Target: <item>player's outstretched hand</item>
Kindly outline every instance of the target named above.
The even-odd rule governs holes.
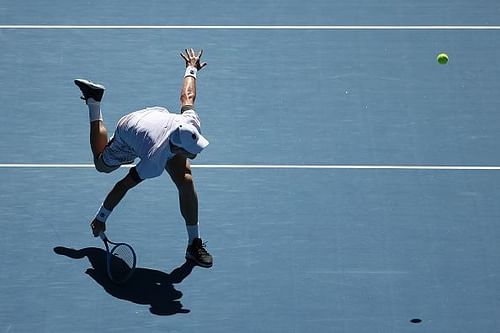
[[[206,66],[207,64],[206,62],[200,63],[203,52],[203,48],[197,55],[195,52],[192,48],[188,49],[185,49],[185,53],[180,53],[181,57],[185,60],[186,64],[186,67],[190,66],[194,67],[198,70],[200,70]]]
[[[98,237],[101,231],[103,232],[106,230],[106,226],[105,223],[102,222],[97,220],[98,219],[94,219],[90,224],[92,232],[94,237]]]

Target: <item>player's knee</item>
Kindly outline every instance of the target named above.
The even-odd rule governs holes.
[[[95,167],[96,170],[101,173],[112,173],[110,172],[114,171],[109,168],[104,167],[101,165],[97,163],[94,163]]]
[[[101,156],[97,157],[99,158],[94,158],[94,164],[95,168],[98,172],[105,173],[110,173],[118,168],[120,166],[113,166],[113,167],[106,165],[103,161]]]
[[[172,180],[175,184],[179,190],[188,189],[193,186],[193,179],[190,165],[185,158],[178,156],[171,159],[166,167],[167,171],[171,177]]]
[[[193,186],[194,182],[192,175],[189,173],[185,173],[182,178],[181,182],[181,186],[186,187],[184,188],[189,188]]]
[[[192,175],[189,173],[185,173],[181,175],[180,175],[174,179],[174,181],[177,187],[182,190],[187,190],[193,187],[194,183],[194,181]]]

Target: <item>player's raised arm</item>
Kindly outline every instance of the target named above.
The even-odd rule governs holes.
[[[196,97],[196,82],[197,72],[206,66],[208,64],[205,62],[201,63],[201,57],[203,53],[202,49],[198,54],[192,49],[186,49],[184,53],[181,53],[181,57],[185,60],[186,68],[185,74],[181,91],[180,98],[181,106],[181,110],[184,111],[186,106],[192,106],[193,108]]]

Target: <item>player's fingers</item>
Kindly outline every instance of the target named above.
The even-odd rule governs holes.
[[[98,232],[99,232],[94,221],[93,223],[92,221],[91,225],[91,229],[94,237],[97,237],[98,236]]]
[[[186,57],[183,53],[180,53],[180,55],[187,63],[188,59]]]
[[[201,64],[199,69],[200,69],[204,68],[207,64],[207,62],[205,62]]]
[[[201,58],[203,54],[203,49],[201,49],[198,55],[198,58]]]

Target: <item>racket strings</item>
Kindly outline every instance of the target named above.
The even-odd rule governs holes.
[[[134,264],[134,255],[132,251],[128,246],[122,244],[117,246],[116,246],[112,252],[113,256],[114,256],[120,259],[125,264],[130,268],[132,268]]]
[[[111,261],[109,267],[109,273],[112,280],[119,282],[128,279],[133,270],[135,266],[135,256],[132,250],[128,246],[121,244],[115,247],[111,252]]]

